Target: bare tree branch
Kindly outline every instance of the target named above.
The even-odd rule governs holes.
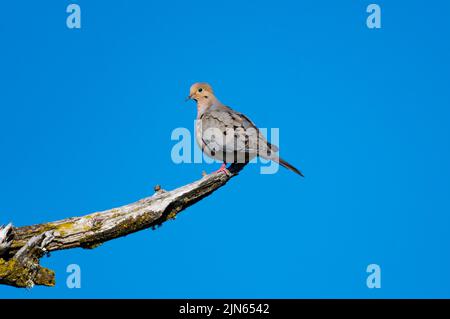
[[[35,285],[53,286],[55,283],[54,272],[39,265],[40,258],[47,252],[78,247],[87,248],[94,248],[104,242],[148,228],[157,226],[170,219],[174,219],[178,213],[210,194],[227,183],[229,179],[238,174],[245,164],[231,164],[228,175],[221,172],[208,175],[194,182],[171,191],[165,191],[156,186],[154,195],[124,206],[79,217],[74,217],[47,223],[21,227],[14,227],[10,224],[3,228],[0,227],[0,284],[4,284],[19,287],[31,287]]]

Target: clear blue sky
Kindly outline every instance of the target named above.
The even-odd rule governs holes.
[[[305,171],[305,180],[282,168],[276,175],[262,175],[254,164],[216,193],[181,213],[177,219],[154,231],[148,230],[106,243],[93,251],[78,249],[56,252],[41,262],[58,273],[56,288],[38,287],[30,291],[0,286],[0,297],[138,297],[288,297],[450,297],[450,130],[449,5],[448,1],[378,1],[382,10],[382,29],[370,31],[365,25],[367,1],[79,1],[82,12],[82,30],[70,30],[65,25],[67,1],[8,1],[1,4],[0,15],[0,223],[14,222],[17,226],[50,221],[114,207],[151,195],[155,183],[169,190],[201,177],[201,170],[217,170],[218,164],[174,164],[170,158],[172,129],[180,127],[192,128],[196,106],[183,101],[192,82],[209,81],[222,101],[251,117],[261,127],[280,127],[282,156]],[[382,289],[366,288],[366,266],[372,263],[382,266]],[[66,266],[76,262],[82,269],[82,289],[66,288]]]

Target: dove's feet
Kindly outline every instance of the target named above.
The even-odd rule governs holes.
[[[223,163],[219,169],[220,170],[218,170],[215,172],[213,173],[217,173],[222,172],[226,174],[227,176],[231,176],[232,175],[230,171],[226,168],[226,163]]]

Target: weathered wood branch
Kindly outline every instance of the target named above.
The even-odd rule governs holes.
[[[53,271],[39,266],[39,260],[47,252],[79,247],[86,248],[94,248],[107,241],[145,229],[158,226],[168,220],[173,219],[181,211],[207,196],[225,184],[243,168],[245,164],[231,164],[228,175],[221,172],[210,174],[194,182],[171,191],[166,191],[155,187],[156,194],[127,205],[78,217],[73,217],[53,222],[21,227],[14,227],[10,224],[4,228],[0,228],[0,284],[4,284],[19,287],[31,287],[35,285],[53,286],[55,282]]]

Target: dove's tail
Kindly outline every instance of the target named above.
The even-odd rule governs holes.
[[[277,162],[284,167],[294,172],[303,177],[304,177],[303,173],[299,170],[287,162],[282,159],[282,158],[279,157],[271,159]]]

